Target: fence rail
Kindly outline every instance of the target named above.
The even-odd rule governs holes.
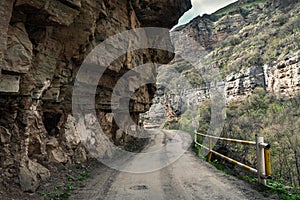
[[[256,136],[256,141],[249,141],[234,139],[220,137],[209,135],[199,133],[195,131],[194,138],[195,145],[197,145],[209,151],[208,155],[207,156],[207,161],[210,162],[211,160],[212,154],[214,154],[234,164],[243,168],[243,169],[256,174],[258,175],[258,180],[260,184],[266,185],[266,179],[271,179],[271,164],[270,149],[270,145],[264,142],[264,138],[262,137]],[[220,140],[237,144],[238,143],[244,145],[251,145],[256,147],[257,165],[257,169],[253,168],[235,160],[219,153],[218,152],[213,150],[212,147],[213,149],[212,139],[216,139]],[[207,147],[203,145],[198,142],[197,137],[198,135],[209,138],[209,147]]]
[[[203,134],[199,133],[196,134],[199,135],[210,138],[221,140],[234,143],[238,143],[246,145],[256,145],[256,142],[252,141],[248,141],[235,139],[231,139],[227,138],[219,137],[208,135]]]

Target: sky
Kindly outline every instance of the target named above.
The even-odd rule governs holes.
[[[238,0],[191,0],[193,7],[188,11],[181,17],[177,26],[180,25],[188,23],[188,22],[194,18],[199,15],[208,14],[210,14],[224,7],[229,4],[234,2]]]

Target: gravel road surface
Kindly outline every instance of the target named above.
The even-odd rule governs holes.
[[[125,200],[158,200],[162,199],[175,200],[187,200],[191,199],[208,200],[241,200],[245,199],[254,200],[258,200],[271,199],[265,197],[254,189],[248,184],[234,177],[225,174],[217,170],[212,166],[200,159],[190,150],[185,151],[186,145],[180,147],[181,140],[187,141],[191,141],[191,137],[186,134],[178,132],[153,130],[152,139],[144,149],[144,152],[154,152],[161,148],[177,142],[179,150],[182,147],[182,155],[174,162],[163,168],[152,172],[136,174],[115,170],[100,164],[93,170],[91,179],[87,180],[86,187],[75,192],[70,199],[79,200],[116,200],[120,199]],[[127,165],[138,161],[146,165],[152,165],[148,161],[142,159],[143,154],[141,153],[133,157]],[[166,154],[160,156],[165,161],[166,157],[173,156],[166,147]],[[174,135],[183,134],[180,139]],[[172,151],[174,146],[169,147]],[[155,162],[158,162],[156,157]]]

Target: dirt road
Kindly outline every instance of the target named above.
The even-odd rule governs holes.
[[[155,200],[166,199],[171,200],[198,199],[221,200],[226,199],[231,200],[255,199],[259,200],[268,199],[258,192],[254,190],[246,183],[242,181],[218,171],[212,166],[199,159],[193,152],[188,150],[176,161],[168,166],[156,171],[148,173],[136,174],[118,171],[101,165],[92,174],[93,178],[88,181],[86,187],[76,192],[70,199],[79,200],[98,200],[102,199],[115,200],[121,199],[126,200]],[[144,149],[155,149],[159,146],[165,145],[167,140],[172,143],[172,132],[165,132],[165,131],[155,135],[153,141]],[[137,156],[143,155],[139,153]],[[148,164],[145,160],[145,164]]]

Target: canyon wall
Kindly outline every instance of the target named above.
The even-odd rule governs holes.
[[[300,95],[300,51],[287,56],[283,59],[273,63],[272,65],[256,66],[245,69],[227,76],[223,80],[218,83],[219,86],[223,86],[226,99],[226,103],[233,102],[244,102],[253,92],[258,87],[265,89],[268,93],[272,94],[281,99],[292,98]],[[153,105],[144,117],[147,123],[162,124],[166,121],[179,120],[180,115],[184,113],[187,109],[189,107],[202,104],[200,103],[211,98],[211,90],[209,86],[204,85],[200,87],[192,88],[183,90],[179,90],[174,93],[169,93],[165,94],[164,88],[157,88],[159,89],[154,99]]]
[[[271,66],[270,65],[266,65],[264,66],[264,70],[266,86],[267,91],[274,93],[276,96],[280,97],[284,97],[286,98],[298,96],[300,95],[300,50],[296,53],[288,56]]]
[[[167,117],[170,120],[178,118],[186,110],[188,105],[196,105],[206,99],[210,98],[210,88],[203,75],[208,72],[204,71],[212,66],[218,69],[221,76],[218,84],[225,86],[226,102],[238,101],[242,101],[251,95],[255,88],[261,87],[281,98],[296,97],[299,93],[299,46],[300,31],[299,0],[295,1],[271,0],[264,1],[254,0],[240,0],[221,9],[210,15],[205,14],[195,18],[188,23],[178,27],[173,30],[174,35],[178,34],[191,38],[205,49],[205,52],[200,53],[196,53],[194,57],[199,60],[199,66],[193,66],[177,54],[171,63],[162,67],[167,71],[171,69],[177,70],[179,76],[172,79],[168,79],[168,73],[161,73],[159,79],[169,81],[162,81],[162,85],[170,83],[176,89],[183,80],[188,80],[191,87],[183,89],[177,89],[177,91],[169,94],[163,87],[155,100],[156,105],[151,108],[149,114],[144,118],[152,118],[154,123],[157,116]],[[194,47],[190,47],[187,51],[193,55]],[[153,114],[152,109],[160,114]]]
[[[257,67],[253,67],[243,70],[238,73],[233,74],[226,77],[225,86],[227,98],[227,101],[240,101],[245,99],[250,96],[255,88],[258,87],[264,88],[266,91],[274,95],[278,98],[288,98],[295,97],[300,95],[300,51],[289,55],[284,58],[277,61],[272,64],[267,64],[263,66]]]
[[[66,164],[67,163],[84,163],[88,157],[99,156],[109,156],[108,140],[125,147],[129,144],[134,144],[135,138],[126,135],[116,124],[110,106],[110,98],[114,87],[119,78],[132,68],[145,63],[168,63],[173,57],[173,53],[155,50],[145,49],[127,53],[116,60],[107,69],[101,78],[98,85],[95,98],[96,115],[86,110],[83,116],[77,118],[72,115],[72,92],[74,81],[81,64],[92,49],[112,35],[135,28],[153,26],[170,28],[176,24],[180,16],[191,7],[190,0],[162,0],[158,1],[148,0],[60,0],[56,1],[38,0],[5,0],[0,3],[1,26],[0,41],[0,131],[0,172],[2,182],[8,182],[12,180],[20,184],[23,190],[33,192],[38,188],[40,179],[45,179],[50,176],[50,172],[47,168],[49,162]],[[139,113],[144,112],[150,107],[155,88],[152,83],[139,88],[132,99],[130,113],[133,120],[137,123]],[[88,129],[87,126],[93,127],[95,120],[99,121],[106,136],[105,138],[96,127]],[[169,32],[157,36],[157,41],[170,46],[170,40],[158,41],[162,38],[169,37]],[[149,71],[149,77],[157,72]],[[88,144],[90,152],[86,151]],[[112,48],[116,48],[112,43]]]

